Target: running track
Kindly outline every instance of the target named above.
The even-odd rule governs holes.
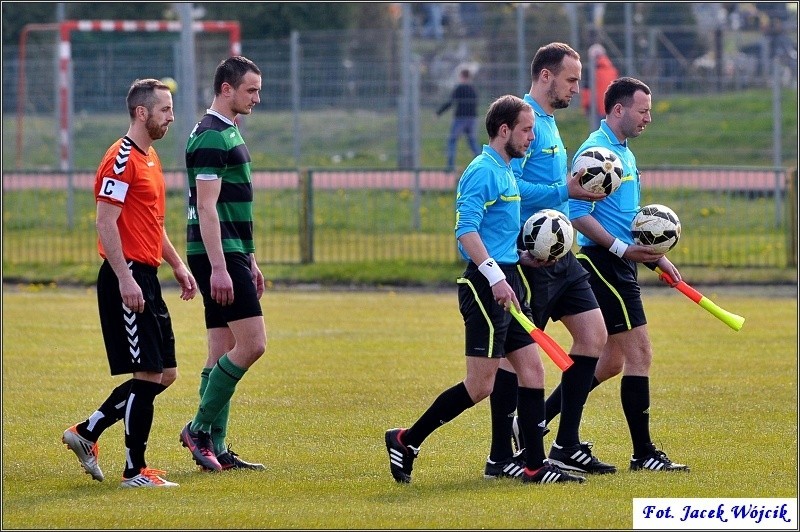
[[[314,170],[313,175],[313,189],[381,189],[398,190],[419,188],[423,190],[454,190],[459,175],[438,170],[421,170],[417,172],[397,170]],[[642,171],[642,183],[645,188],[671,188],[680,187],[703,190],[771,191],[776,188],[776,174],[773,170],[753,169],[726,169],[722,170],[704,169],[651,169]],[[11,172],[2,173],[3,190],[32,189],[65,189],[68,181],[68,174],[59,172],[35,173]],[[295,171],[268,171],[253,173],[253,182],[256,189],[295,189],[299,187],[299,173]],[[75,172],[72,177],[75,189],[92,189],[94,180],[94,172]],[[165,177],[168,189],[180,189],[186,186],[185,172],[180,171],[165,172]],[[786,187],[786,178],[783,171],[778,176],[778,188],[783,191]]]

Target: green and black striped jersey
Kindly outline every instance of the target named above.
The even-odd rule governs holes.
[[[187,224],[187,255],[204,254],[206,250],[201,237],[197,208],[197,193],[196,184],[198,180],[221,179],[221,188],[216,207],[220,222],[223,252],[253,253],[255,249],[253,238],[253,192],[250,155],[237,126],[213,111],[209,111],[194,128],[187,142],[186,161],[189,183],[189,194]]]

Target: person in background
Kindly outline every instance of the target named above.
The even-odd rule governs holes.
[[[437,116],[441,116],[446,110],[455,105],[453,119],[447,142],[447,171],[452,172],[454,168],[458,141],[461,136],[465,137],[474,156],[480,155],[480,149],[476,137],[475,126],[477,117],[478,95],[473,83],[471,71],[467,68],[462,68],[459,74],[459,82],[453,90],[449,98],[436,112]]]
[[[157,270],[163,260],[170,265],[181,289],[181,299],[188,300],[196,296],[197,284],[172,244],[165,229],[166,189],[161,162],[152,144],[165,135],[174,119],[172,96],[169,87],[156,79],[141,79],[133,82],[126,98],[131,123],[126,135],[110,146],[98,167],[94,186],[99,255],[103,258],[97,280],[97,296],[101,327],[111,375],[133,374],[131,378],[115,388],[104,402],[88,419],[69,428],[63,433],[62,440],[77,456],[86,473],[96,480],[103,481],[104,475],[99,465],[97,440],[105,430],[123,418],[125,427],[125,458],[121,486],[126,488],[179,486],[161,477],[166,472],[147,467],[145,455],[153,419],[155,398],[177,379],[177,363],[171,318],[163,298]]]
[[[264,464],[243,461],[226,443],[231,399],[239,381],[266,350],[266,327],[260,302],[265,287],[263,275],[256,262],[253,232],[253,192],[250,155],[235,121],[238,115],[251,113],[254,106],[260,102],[261,70],[250,60],[241,56],[232,56],[220,62],[216,69],[213,84],[215,96],[210,107],[190,135],[186,149],[186,164],[189,182],[189,201],[187,227],[187,261],[197,280],[204,304],[208,354],[200,379],[200,401],[195,417],[185,425],[180,434],[180,443],[189,449],[196,463],[208,472],[235,469],[264,470]]]
[[[507,95],[494,100],[486,114],[486,127],[490,142],[463,172],[457,187],[455,234],[461,256],[467,263],[464,273],[458,280],[458,299],[465,329],[466,376],[462,381],[441,393],[410,428],[395,428],[386,431],[385,438],[391,474],[397,483],[410,483],[413,465],[421,445],[434,431],[486,398],[492,390],[495,373],[501,360],[507,358],[519,375],[519,426],[528,442],[518,476],[523,482],[540,484],[586,481],[583,477],[572,475],[547,462],[545,458],[540,421],[544,418],[544,367],[532,338],[507,310],[512,306],[530,316],[530,308],[522,297],[525,289],[517,267],[524,257],[534,260],[527,251],[520,254],[516,245],[520,224],[519,190],[510,165],[512,159],[522,157],[533,139],[534,114],[530,106],[517,96]]]
[[[606,114],[604,107],[604,95],[605,91],[612,81],[619,77],[619,73],[617,69],[613,64],[608,56],[604,47],[600,43],[595,43],[589,47],[588,53],[590,60],[590,65],[594,64],[594,72],[590,82],[592,86],[585,88],[581,93],[581,105],[586,116],[590,118],[592,131],[597,128],[601,119],[605,118]],[[594,100],[594,114],[592,114],[592,103]]]

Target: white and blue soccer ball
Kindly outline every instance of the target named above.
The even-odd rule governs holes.
[[[566,255],[572,247],[574,237],[572,224],[564,214],[556,210],[550,209],[544,209],[535,213],[527,219],[523,226],[522,235],[523,242],[526,248],[535,258],[545,261],[557,260]]]
[[[651,204],[643,207],[636,213],[631,226],[634,242],[639,245],[647,246],[660,253],[666,253],[676,246],[681,236],[681,223],[675,212],[670,208],[660,204]]]

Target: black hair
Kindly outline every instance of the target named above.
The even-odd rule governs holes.
[[[255,63],[248,59],[242,56],[232,56],[220,62],[215,71],[214,82],[213,86],[215,95],[221,94],[223,83],[227,83],[235,89],[238,88],[247,72],[253,72],[260,76],[261,72]]]
[[[606,114],[610,113],[614,106],[619,103],[626,107],[632,104],[634,95],[637,91],[641,91],[648,95],[652,94],[650,88],[643,82],[635,78],[629,77],[620,77],[611,82],[604,95],[604,106]]]

